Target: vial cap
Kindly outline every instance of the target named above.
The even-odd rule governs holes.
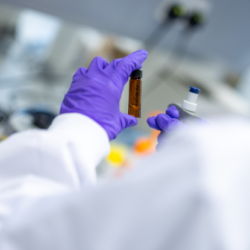
[[[135,70],[131,73],[130,77],[137,77],[142,78],[142,75],[143,71],[141,70]]]
[[[190,88],[189,92],[197,94],[199,94],[200,91],[201,90],[195,87],[190,86]]]

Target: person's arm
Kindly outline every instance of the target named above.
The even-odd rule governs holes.
[[[84,249],[99,250],[105,249],[112,250],[128,250],[141,249],[145,250],[160,249],[188,250],[235,249],[240,248],[225,248],[220,246],[222,237],[226,236],[234,246],[249,239],[247,228],[249,209],[248,203],[249,191],[249,169],[250,163],[248,150],[250,145],[250,138],[249,128],[231,126],[232,120],[217,129],[195,128],[188,132],[178,131],[170,135],[168,143],[157,153],[146,159],[137,166],[121,180],[107,182],[92,189],[85,189],[63,197],[47,198],[31,205],[26,209],[17,213],[9,222],[0,240],[0,250],[52,250],[56,249],[65,250],[80,250]],[[244,204],[244,210],[240,209],[239,204]],[[242,184],[241,189],[237,189],[237,184]],[[234,136],[235,131],[241,131]],[[242,161],[244,166],[239,166]],[[241,144],[246,140],[247,144]],[[221,228],[227,230],[221,232]]]
[[[26,205],[30,202],[33,202],[44,197],[62,194],[73,189],[78,189],[84,185],[91,185],[95,183],[96,176],[95,169],[99,163],[109,152],[109,142],[107,134],[104,129],[91,119],[83,115],[73,113],[57,116],[49,130],[32,130],[25,132],[15,134],[0,144],[0,229],[7,218]]]
[[[189,223],[188,216],[195,220],[200,210],[195,209],[197,181],[195,177],[196,172],[192,170],[193,166],[186,166],[180,163],[190,162],[193,158],[197,159],[189,146],[194,144],[192,140],[184,143],[180,140],[174,147],[169,147],[169,157],[163,152],[141,162],[140,166],[136,166],[126,177],[118,181],[111,181],[98,186],[93,189],[83,189],[78,192],[73,192],[62,197],[45,198],[37,200],[18,211],[9,219],[4,231],[0,237],[0,249],[6,250],[10,249],[21,250],[45,250],[59,249],[68,250],[91,249],[95,250],[106,249],[111,250],[118,249],[122,250],[135,249],[172,249],[169,245],[177,239],[173,235],[180,235],[192,229],[188,224],[181,233],[179,227],[183,227],[182,221]],[[192,207],[195,208],[192,214]],[[183,147],[185,150],[183,155]]]
[[[147,55],[146,51],[141,50],[131,54],[124,58],[115,60],[108,64],[105,60],[99,57],[94,59],[90,65],[89,69],[81,68],[75,74],[69,90],[66,94],[61,106],[60,115],[56,118],[51,126],[48,130],[32,130],[15,134],[0,144],[0,230],[8,219],[18,211],[26,207],[31,203],[36,202],[44,197],[62,194],[89,184],[94,184],[96,177],[95,169],[98,164],[109,152],[109,140],[114,139],[124,128],[138,124],[136,118],[120,112],[119,105],[120,100],[123,89],[132,71],[140,68]]]
[[[64,197],[46,198],[17,213],[9,222],[0,238],[0,250],[80,250],[84,249],[99,250],[105,249],[112,250],[132,250],[137,249],[150,250],[154,249],[181,250],[208,250],[215,249],[248,250],[250,245],[249,235],[250,231],[250,202],[249,193],[250,165],[249,151],[250,145],[250,126],[249,121],[240,121],[237,117],[220,122],[213,121],[214,127],[203,126],[191,128],[188,134],[180,130],[170,135],[169,140],[159,152],[149,159],[146,159],[137,166],[122,180],[105,183],[93,189],[86,189]]]

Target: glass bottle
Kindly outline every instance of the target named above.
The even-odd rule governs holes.
[[[141,80],[142,76],[142,71],[140,70],[136,70],[132,72],[130,76],[129,89],[129,99],[128,110],[128,114],[133,116],[137,118],[140,118],[141,116],[141,100],[142,82]]]

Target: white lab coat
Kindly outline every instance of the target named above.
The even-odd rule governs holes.
[[[187,135],[186,131],[177,133],[171,137],[165,147],[151,158],[145,160],[122,180],[91,186],[95,179],[94,168],[109,151],[108,139],[104,130],[89,118],[75,114],[68,114],[57,117],[49,131],[30,131],[15,135],[0,145],[0,209],[1,221],[0,250],[76,250],[80,249],[97,250],[165,249],[178,250],[209,250],[213,249],[238,250],[246,250],[250,248],[250,123],[244,120],[234,123],[233,119],[220,122],[214,127],[193,128]]]
[[[16,134],[12,136],[0,144],[0,230],[4,225],[6,220],[20,209],[20,207],[26,206],[29,201],[39,200],[43,197],[47,197],[78,190],[84,186],[93,185],[96,180],[95,168],[104,157],[108,154],[110,149],[108,137],[104,129],[91,119],[85,116],[78,114],[63,114],[56,118],[49,130],[32,130]]]

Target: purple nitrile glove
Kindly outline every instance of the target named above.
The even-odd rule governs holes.
[[[156,116],[150,117],[147,120],[147,122],[149,126],[150,127],[158,130],[167,132],[172,130],[179,126],[180,126],[184,125],[178,120],[179,116],[179,112],[177,108],[175,106],[171,106],[166,110],[166,114],[161,113]]]
[[[179,116],[179,112],[177,108],[175,106],[171,106],[166,110],[166,114],[161,113],[156,116],[150,117],[147,120],[148,126],[157,130],[160,130],[161,132],[158,137],[158,141],[159,143],[157,146],[158,149],[158,145],[164,143],[165,140],[166,142],[166,134],[178,128],[182,128],[187,126],[178,120]]]
[[[156,129],[161,131],[161,132],[158,137],[158,141],[160,145],[161,144],[165,141],[166,141],[166,134],[176,129],[187,129],[188,127],[187,125],[178,120],[180,114],[178,110],[175,106],[171,106],[166,110],[166,114],[161,113],[156,116],[150,117],[147,120],[149,127]],[[204,125],[210,125],[206,121],[201,118],[200,119],[199,124],[203,126]]]
[[[79,113],[88,116],[104,128],[107,133],[110,140],[115,139],[118,134],[125,128],[133,126],[137,124],[137,120],[135,117],[122,113],[119,108],[119,104],[123,89],[132,71],[141,68],[143,63],[147,57],[147,51],[143,50],[139,50],[121,59],[114,60],[109,63],[101,57],[97,57],[93,59],[88,69],[84,68],[80,68],[75,74],[70,88],[68,92],[65,96],[61,106],[60,114],[67,113]]]

